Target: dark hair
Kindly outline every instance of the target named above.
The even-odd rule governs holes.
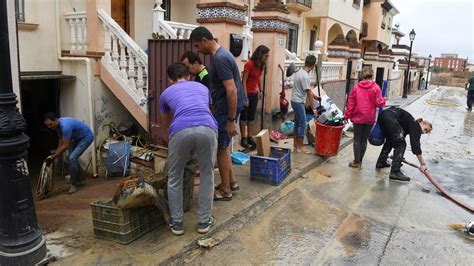
[[[199,55],[192,51],[187,51],[182,55],[181,60],[182,61],[187,58],[190,64],[193,64],[197,62],[197,63],[202,65],[203,64],[201,58],[200,59]]]
[[[263,63],[262,65],[262,59],[264,55],[270,52],[270,50],[267,46],[263,45],[259,45],[252,54],[251,59],[253,62],[256,68],[261,69],[263,69],[264,65]]]
[[[53,121],[59,118],[59,116],[58,116],[54,113],[53,112],[49,112],[43,115],[43,121],[49,120]]]
[[[316,57],[313,55],[308,55],[305,59],[305,66],[308,67],[313,67],[316,63]]]
[[[212,34],[206,27],[200,26],[196,28],[191,32],[190,39],[192,41],[201,41],[202,39],[213,40],[214,38]]]
[[[168,78],[174,81],[175,81],[181,78],[184,78],[190,76],[190,74],[187,67],[183,63],[179,62],[178,63],[174,63],[169,66],[167,70]]]

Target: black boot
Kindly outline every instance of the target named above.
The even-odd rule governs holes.
[[[407,176],[400,171],[396,171],[398,172],[391,172],[389,176],[389,179],[395,181],[408,182],[412,179],[411,178]]]
[[[377,162],[376,165],[376,169],[378,169],[387,168],[391,166],[389,163],[385,162],[380,162],[382,163]]]
[[[247,143],[252,146],[255,147],[256,147],[256,144],[252,137],[248,137],[247,139]]]
[[[240,145],[244,148],[246,149],[250,147],[249,142],[248,144],[247,138],[242,138],[241,141]]]

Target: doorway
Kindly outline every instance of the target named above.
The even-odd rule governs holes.
[[[112,17],[123,30],[128,34],[130,34],[130,15],[129,17],[130,9],[130,0],[112,0],[111,7],[111,15]]]
[[[310,30],[310,38],[309,49],[310,51],[314,51],[315,50],[316,34],[316,30]]]
[[[376,76],[375,81],[379,86],[381,88],[383,87],[384,75],[384,68],[382,67],[377,67],[376,72]]]
[[[42,117],[46,112],[53,112],[59,115],[59,92],[61,81],[60,79],[39,79],[23,80],[22,78],[20,92],[22,111],[24,117],[27,124],[27,131],[25,132],[30,139],[30,145],[28,149],[28,164],[30,175],[33,179],[38,177],[44,159],[50,154],[52,150],[56,149],[58,142],[58,135],[44,125]]]

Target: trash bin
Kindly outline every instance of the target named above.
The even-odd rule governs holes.
[[[326,125],[316,122],[316,134],[315,149],[315,153],[321,156],[326,157],[337,156],[339,148],[343,130],[344,126],[343,125],[339,126],[330,126]]]

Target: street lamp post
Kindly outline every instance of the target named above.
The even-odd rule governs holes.
[[[25,120],[18,110],[16,96],[13,92],[13,86],[18,84],[18,68],[14,62],[18,62],[14,6],[15,1],[5,0],[0,0],[0,265],[33,265],[41,261],[46,256],[46,249],[45,240],[39,228],[33,201],[31,186],[26,160],[27,150],[29,146],[29,138],[24,133],[27,127]]]
[[[431,53],[428,58],[429,58],[428,68],[426,81],[425,84],[425,89],[426,91],[429,87],[429,81],[430,75],[429,77],[430,72],[430,68],[432,56]]]
[[[403,94],[402,98],[407,98],[408,90],[408,82],[410,75],[410,66],[412,50],[413,41],[414,41],[416,34],[414,30],[413,28],[409,34],[410,42],[410,46],[408,62],[408,67],[407,71],[408,73],[408,77],[405,77],[404,87]]]

